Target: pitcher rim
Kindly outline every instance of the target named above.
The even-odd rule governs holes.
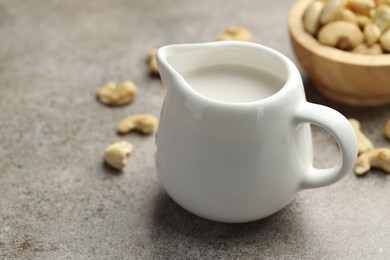
[[[216,41],[212,42],[191,43],[177,44],[172,44],[160,47],[157,51],[156,56],[158,65],[162,65],[178,78],[182,83],[188,85],[179,89],[189,95],[193,95],[205,102],[215,104],[233,106],[252,106],[271,102],[288,92],[293,86],[297,80],[301,80],[299,71],[295,65],[287,56],[276,50],[267,46],[258,43],[238,41]],[[245,102],[238,102],[224,101],[207,97],[193,89],[184,78],[166,59],[171,55],[173,51],[184,50],[188,51],[191,47],[192,50],[197,50],[209,47],[216,47],[218,46],[227,48],[229,47],[250,48],[254,50],[258,50],[270,52],[273,55],[279,59],[284,63],[286,70],[286,78],[282,87],[275,93],[265,98],[257,100]]]

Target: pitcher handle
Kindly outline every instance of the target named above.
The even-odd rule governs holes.
[[[343,177],[352,169],[357,157],[357,140],[353,129],[349,122],[342,114],[331,108],[316,104],[311,103],[304,101],[297,109],[294,119],[296,123],[309,123],[317,125],[325,129],[330,133],[331,133],[338,143],[341,153],[341,161],[337,166],[326,169],[318,169],[310,166],[303,179],[300,188],[303,189],[315,188],[329,185],[335,183]]]

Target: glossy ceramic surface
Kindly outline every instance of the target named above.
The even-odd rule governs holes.
[[[168,193],[178,204],[197,215],[213,220],[225,222],[246,222],[266,217],[278,211],[291,201],[299,190],[329,185],[341,179],[352,167],[357,155],[356,139],[352,128],[345,117],[336,111],[327,107],[306,102],[301,78],[296,66],[287,58],[274,50],[257,44],[240,42],[213,42],[197,44],[173,45],[160,48],[157,53],[157,59],[164,86],[167,88],[156,139],[157,148],[156,159],[158,175],[162,185]],[[285,83],[282,89],[270,97],[257,101],[245,103],[231,103],[208,99],[192,89],[181,75],[197,69],[222,64],[240,65],[259,69],[283,79]],[[329,169],[315,169],[312,165],[313,159],[310,127],[309,123],[320,125],[331,133],[338,142],[342,157],[339,165]]]

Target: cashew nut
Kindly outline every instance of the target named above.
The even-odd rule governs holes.
[[[324,3],[319,0],[315,0],[317,1],[312,2],[309,6],[305,11],[303,15],[303,24],[305,29],[310,33],[314,35],[316,34],[319,28],[320,24],[319,20],[320,18],[321,13],[324,7]]]
[[[157,64],[156,57],[157,49],[151,49],[148,54],[148,64],[150,69],[153,74],[158,75],[159,75],[159,70]]]
[[[127,158],[130,154],[132,151],[132,145],[126,141],[119,141],[107,147],[104,152],[104,158],[107,163],[111,166],[116,169],[121,170],[127,165]]]
[[[333,20],[341,9],[345,6],[345,0],[329,0],[329,1],[325,3],[324,7],[320,16],[320,22],[321,24],[325,24]]]
[[[357,139],[358,145],[358,153],[360,154],[373,149],[373,145],[371,141],[361,132],[360,127],[360,123],[358,120],[351,118],[350,117],[349,121],[353,128]]]
[[[361,28],[364,28],[367,24],[371,23],[371,19],[368,16],[362,15],[357,14],[356,17],[357,21],[357,25]]]
[[[377,6],[384,4],[385,5],[390,5],[390,0],[375,0]]]
[[[368,46],[370,46],[377,42],[381,36],[381,31],[379,27],[375,24],[374,23],[370,23],[365,26],[363,31],[364,33],[365,41]]]
[[[353,50],[354,53],[357,53],[371,55],[378,55],[383,54],[383,51],[380,44],[377,43],[370,46],[368,46],[364,43],[363,43],[359,45],[354,49]]]
[[[378,26],[382,33],[383,32],[390,28],[390,6],[384,5],[380,5],[376,10],[375,14],[373,16],[373,22],[378,25]]]
[[[355,168],[354,170],[357,175],[362,175],[369,171],[372,167],[378,168],[384,171],[389,172],[390,172],[390,150],[387,148],[378,148],[366,152],[360,155],[359,156],[355,164]]]
[[[383,33],[380,39],[380,43],[382,47],[385,51],[390,52],[390,29],[389,29],[384,33]]]
[[[137,93],[137,91],[136,87],[133,82],[129,81],[123,81],[118,87],[114,82],[110,82],[104,85],[98,90],[97,95],[98,100],[103,103],[107,105],[124,105],[129,103],[132,102],[135,97]]]
[[[217,36],[215,40],[220,41],[230,40],[243,41],[252,41],[252,35],[250,31],[244,28],[236,26],[230,26],[225,30],[224,34]]]
[[[358,24],[357,15],[353,12],[350,10],[346,8],[342,8],[338,13],[335,18],[335,20],[339,20],[346,21],[351,23]]]
[[[390,119],[389,119],[386,124],[385,127],[385,129],[384,134],[386,138],[390,140]]]
[[[157,118],[151,115],[145,114],[137,114],[128,117],[122,120],[117,126],[117,130],[119,134],[124,134],[130,132],[134,130],[138,131],[144,134],[150,134],[154,132],[156,130],[158,122]]]
[[[337,47],[344,50],[353,49],[357,46],[362,43],[364,38],[362,33],[357,25],[344,21],[335,21],[327,24],[321,28],[318,34],[318,41],[323,44],[328,46]]]
[[[353,11],[360,14],[364,15],[369,16],[371,11],[375,8],[376,5],[374,1],[372,0],[349,0],[347,6]]]

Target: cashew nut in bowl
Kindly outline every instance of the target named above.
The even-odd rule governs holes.
[[[350,10],[346,8],[342,8],[338,13],[335,18],[335,20],[339,20],[346,21],[351,23],[358,24],[358,19],[356,14]]]
[[[377,6],[382,5],[389,5],[390,7],[390,0],[375,0],[375,1],[377,5]]]
[[[363,42],[363,34],[357,25],[344,21],[335,21],[327,24],[321,28],[318,34],[318,39],[320,43],[330,46],[339,48],[345,50],[353,49]]]
[[[383,52],[382,48],[380,44],[376,43],[370,46],[367,46],[367,44],[363,43],[359,45],[354,49],[353,50],[354,53],[365,54],[374,55],[378,55],[383,54]]]
[[[374,1],[372,0],[349,0],[347,6],[352,10],[357,13],[367,16],[370,16],[371,11],[375,8],[376,5]]]
[[[377,24],[381,31],[382,32],[386,31],[389,27],[390,29],[390,6],[386,5],[380,5],[376,10],[375,14],[373,16],[373,21],[376,25]]]
[[[368,24],[372,22],[370,18],[370,17],[363,15],[356,14],[358,15],[356,15],[357,25],[361,28],[363,28]]]
[[[151,115],[145,114],[137,114],[128,117],[122,120],[117,126],[117,130],[119,134],[125,134],[134,130],[138,131],[144,134],[149,134],[153,133],[156,129],[158,124],[158,122],[157,118]]]
[[[382,47],[385,51],[390,52],[390,29],[389,29],[381,36],[380,41],[380,43]]]
[[[303,15],[303,24],[306,30],[310,33],[314,35],[316,34],[319,28],[320,24],[320,16],[324,7],[324,2],[320,1],[321,0],[317,0],[313,2],[309,5],[309,6],[305,11]]]
[[[387,148],[377,148],[379,149],[375,149],[365,152],[359,156],[355,164],[355,166],[354,170],[357,175],[362,175],[368,172],[371,168],[371,167],[378,168],[384,171],[389,172],[390,172],[390,150]]]
[[[320,22],[321,24],[325,24],[331,21],[336,17],[338,13],[345,5],[345,0],[330,0],[325,3],[325,4],[320,16]]]
[[[365,26],[363,31],[365,39],[366,44],[369,46],[370,46],[376,43],[380,39],[381,35],[381,31],[379,27],[375,24],[374,23],[370,23]]]
[[[358,120],[351,118],[349,119],[348,119],[354,130],[358,143],[358,153],[360,154],[373,149],[374,147],[371,141],[361,132],[360,127],[360,123]]]

